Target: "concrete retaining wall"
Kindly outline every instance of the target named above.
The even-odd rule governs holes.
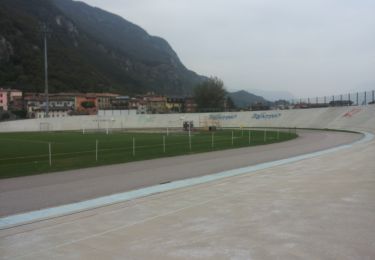
[[[185,114],[172,114],[138,115],[131,114],[108,116],[80,116],[61,118],[35,119],[22,120],[5,122],[0,123],[0,132],[39,131],[44,130],[57,131],[91,129],[147,128],[182,127],[183,121],[193,121],[195,126],[200,127],[204,127],[210,125],[217,125],[223,127],[286,127],[348,129],[354,130],[364,129],[375,130],[375,105],[355,107],[344,107],[290,110],[261,111],[253,112],[217,113]]]

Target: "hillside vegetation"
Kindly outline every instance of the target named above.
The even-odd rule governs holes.
[[[118,16],[83,3],[69,0],[0,0],[0,86],[16,87],[26,91],[43,91],[43,44],[41,30],[42,23],[46,23],[50,32],[48,39],[49,43],[49,63],[51,92],[71,91],[88,92],[114,91],[126,94],[141,94],[149,91],[153,91],[160,94],[181,95],[191,94],[193,87],[205,78],[187,69],[182,63],[167,41],[161,38],[152,36],[138,26]]]

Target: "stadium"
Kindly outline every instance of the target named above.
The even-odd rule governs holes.
[[[1,254],[4,259],[29,257],[48,258],[68,252],[86,258],[93,257],[93,251],[103,257],[109,249],[109,254],[121,257],[121,251],[136,258],[159,258],[180,256],[188,258],[198,256],[235,255],[249,245],[269,244],[269,251],[256,251],[259,257],[290,256],[290,248],[295,248],[296,258],[346,258],[351,255],[374,255],[372,241],[374,230],[372,223],[373,211],[374,154],[375,110],[374,105],[247,112],[102,116],[89,116],[23,120],[0,123],[0,143],[9,153],[2,152],[1,173],[3,178],[1,182],[0,215]],[[5,172],[18,164],[18,176],[29,175],[21,178],[10,178]],[[64,161],[74,162],[77,157],[75,165],[66,167]],[[191,122],[191,128],[183,129],[184,122]],[[242,229],[252,229],[254,233],[242,233]],[[52,146],[52,159],[48,153],[48,146]],[[62,147],[71,145],[65,155]],[[99,159],[95,146],[99,140]],[[36,174],[48,171],[55,171],[49,174]],[[323,246],[329,240],[329,249]],[[87,250],[87,246],[100,249]],[[26,139],[34,142],[25,144]],[[153,150],[148,155],[143,152]]]
[[[375,58],[375,1],[255,0],[246,1],[186,0],[120,1],[106,0],[0,0],[0,260],[158,259],[162,260],[227,259],[240,260],[261,259],[375,259]]]

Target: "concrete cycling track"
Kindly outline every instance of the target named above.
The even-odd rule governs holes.
[[[246,174],[199,185],[174,190],[79,213],[7,229],[0,231],[0,258],[7,259],[231,259],[373,259],[375,255],[375,228],[373,224],[375,209],[375,179],[374,140],[364,143],[359,143],[335,152],[258,171],[250,175]],[[301,138],[288,142],[261,147],[241,149],[205,154],[207,160],[193,166],[188,164],[181,168],[194,174],[204,165],[210,164],[214,173],[233,166],[249,165],[249,158],[263,157],[276,151],[274,160],[312,152],[355,141],[359,136],[347,133],[326,132],[322,135],[317,132],[301,132]],[[50,186],[50,193],[40,193],[46,202],[57,190],[64,177],[73,175],[66,172],[55,175],[56,181],[36,183],[24,184],[3,180],[10,184],[2,186],[8,189],[5,193],[19,190],[19,194]],[[150,161],[151,165],[146,170],[154,174],[158,168],[165,169],[165,165]],[[305,140],[309,141],[296,149],[297,154],[293,154],[293,143]],[[176,157],[168,160],[176,160],[172,168],[187,162],[183,159]],[[156,183],[172,180],[168,174],[166,179],[155,179]],[[95,183],[104,180],[94,176],[92,184],[96,188]],[[75,192],[73,188],[65,190],[65,195]],[[90,173],[83,173],[76,178],[84,178]],[[83,182],[74,188],[78,189],[85,186]],[[53,178],[53,174],[42,176]],[[255,159],[254,164],[263,162]],[[138,187],[150,184],[140,183]],[[132,170],[140,169],[133,165]],[[216,155],[223,152],[223,157]]]
[[[128,191],[159,184],[211,174],[291,157],[314,152],[349,143],[359,139],[361,135],[343,132],[298,130],[299,138],[291,141],[268,145],[198,154],[121,164],[61,172],[40,175],[0,180],[0,216],[10,215],[82,201],[117,193]]]

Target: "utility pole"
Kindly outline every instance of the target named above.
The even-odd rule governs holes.
[[[44,61],[45,79],[45,99],[46,103],[45,112],[45,117],[49,118],[49,99],[48,80],[48,52],[47,47],[48,49],[47,42],[47,38],[48,30],[46,24],[43,24],[42,26],[42,30],[44,41]]]

